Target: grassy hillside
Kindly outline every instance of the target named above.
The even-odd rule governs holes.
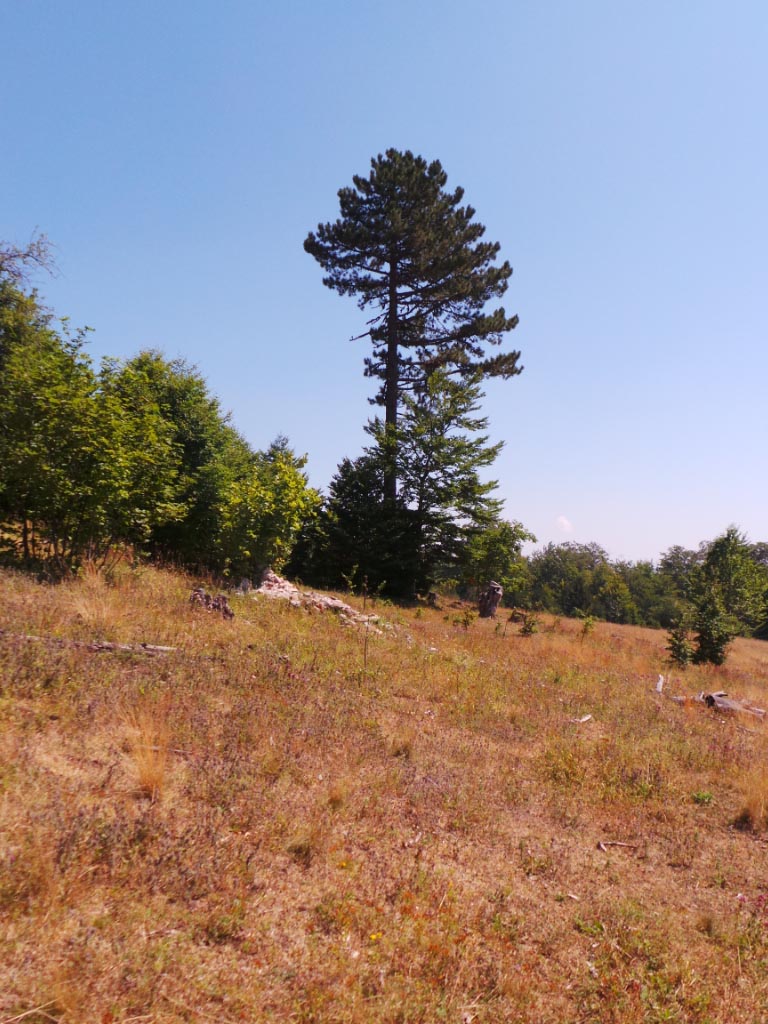
[[[514,624],[466,620],[460,607],[406,611],[379,605],[386,630],[344,626],[336,617],[245,597],[233,598],[234,622],[189,606],[190,579],[147,569],[108,587],[98,576],[51,588],[8,573],[0,583],[0,1022],[366,1022],[753,1022],[768,1020],[768,886],[766,729],[759,720],[722,716],[693,701],[682,707],[666,696],[718,689],[768,705],[768,644],[739,640],[725,667],[673,672],[661,697],[653,691],[659,671],[666,673],[663,633],[599,624],[586,636],[578,622],[545,620],[535,636],[522,637]],[[176,652],[156,657],[23,639],[21,635],[175,646]]]

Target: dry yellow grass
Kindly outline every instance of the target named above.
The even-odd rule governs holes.
[[[126,728],[126,749],[132,759],[136,778],[137,793],[149,799],[153,803],[162,796],[166,774],[169,752],[169,725],[167,719],[167,699],[145,702],[125,712],[124,717]]]
[[[666,695],[721,689],[766,705],[768,644],[739,640],[725,667],[672,672],[661,697],[653,691],[659,671],[667,675],[663,633],[599,624],[584,637],[581,623],[542,618],[540,633],[528,637],[480,619],[465,625],[463,610],[377,608],[391,628],[367,636],[330,616],[237,597],[233,623],[188,607],[191,580],[145,569],[124,573],[112,587],[97,578],[49,588],[7,573],[0,582],[0,1021],[121,1022],[273,1021],[362,1022],[686,1022],[744,1024],[768,1019],[768,855],[765,812],[767,736],[762,722],[721,716],[697,703],[679,706]],[[22,640],[21,635],[175,645],[177,653],[158,658]]]

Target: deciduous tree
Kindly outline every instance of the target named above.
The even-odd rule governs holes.
[[[231,482],[222,495],[218,510],[220,525],[217,540],[218,558],[216,567],[228,573],[252,577],[268,566],[281,569],[302,526],[317,513],[321,498],[309,485],[303,469],[307,458],[295,456],[285,437],[278,437],[265,452],[257,452],[251,458],[247,471]]]
[[[157,523],[174,514],[173,489],[175,469],[169,436],[157,411],[145,408],[135,415],[128,411],[98,376],[84,350],[85,332],[55,331],[51,315],[41,311],[34,296],[24,296],[6,282],[0,285],[0,350],[3,354],[0,381],[0,515],[20,528],[20,544],[24,558],[46,555],[61,567],[74,565],[87,555],[99,560],[116,542],[143,543]]]
[[[537,538],[520,523],[501,520],[496,523],[477,530],[469,537],[461,557],[459,581],[463,588],[470,590],[476,594],[478,589],[493,580],[499,583],[504,591],[504,599],[506,604],[528,604],[529,583],[527,563],[520,553],[524,542],[535,542]]]
[[[16,287],[25,285],[36,269],[41,269],[50,273],[54,272],[54,262],[49,241],[45,235],[35,233],[26,245],[18,245],[0,240],[0,280],[4,280]]]

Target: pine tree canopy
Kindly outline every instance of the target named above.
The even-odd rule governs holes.
[[[374,401],[386,407],[386,426],[397,427],[398,403],[403,392],[422,392],[429,376],[437,370],[462,377],[513,377],[521,372],[519,352],[492,352],[518,323],[517,316],[507,316],[503,307],[488,310],[488,304],[505,293],[512,270],[508,262],[496,266],[499,244],[483,241],[485,226],[474,221],[475,209],[461,205],[464,189],[446,190],[447,176],[438,160],[430,163],[412,153],[391,149],[371,161],[370,177],[353,176],[353,186],[339,190],[340,218],[334,223],[322,224],[304,240],[304,249],[319,262],[326,274],[323,284],[343,295],[356,295],[360,309],[372,308],[373,314],[362,337],[370,337],[374,352],[365,362],[366,374],[383,382]]]

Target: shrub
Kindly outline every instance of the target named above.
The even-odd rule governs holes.
[[[693,660],[694,648],[691,639],[688,625],[683,619],[671,628],[667,635],[666,649],[669,653],[669,660],[680,667],[685,667]]]
[[[726,658],[728,648],[736,634],[736,629],[733,619],[724,613],[717,599],[712,595],[707,595],[700,603],[695,613],[694,628],[697,634],[692,660],[696,664],[710,663],[716,665],[722,665]]]

